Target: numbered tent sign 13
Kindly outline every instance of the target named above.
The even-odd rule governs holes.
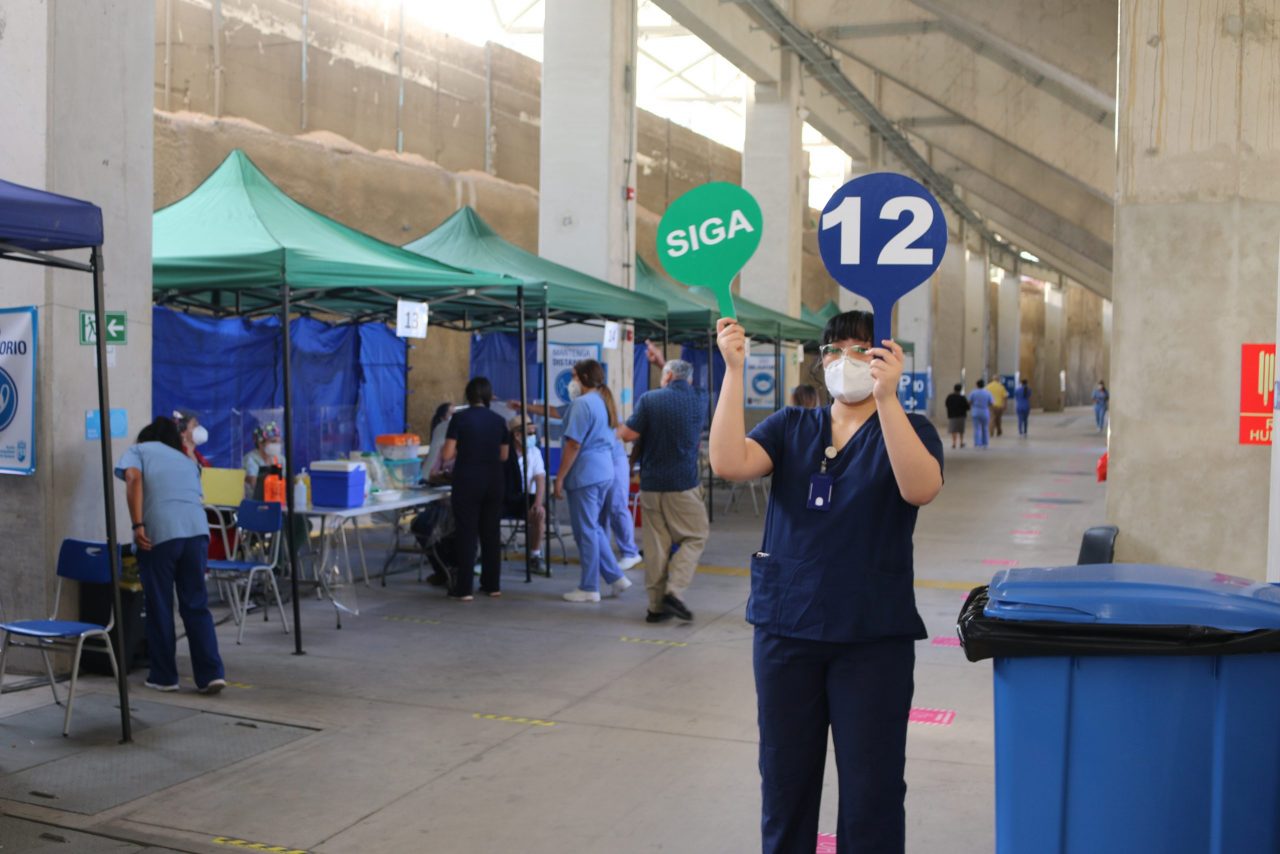
[[[889,337],[892,307],[901,297],[928,279],[939,266],[947,245],[947,225],[940,205],[925,187],[909,177],[894,173],[873,173],[853,179],[837,190],[823,209],[818,236],[821,255],[830,274],[841,286],[870,300],[875,314],[875,346]]]

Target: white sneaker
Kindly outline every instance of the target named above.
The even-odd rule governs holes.
[[[618,565],[621,570],[626,571],[631,569],[641,564],[643,559],[640,555],[635,555],[623,558],[618,561]]]
[[[198,693],[210,695],[215,695],[219,693],[228,685],[224,679],[219,678],[213,680],[202,688],[198,688]]]
[[[601,598],[599,592],[587,591],[576,589],[562,595],[565,601],[582,603],[595,602],[599,602]]]
[[[618,596],[628,589],[632,586],[632,582],[624,576],[610,584],[611,595]]]
[[[171,685],[161,685],[147,681],[143,684],[148,688],[162,692],[175,692],[179,691],[179,684],[176,683]]]

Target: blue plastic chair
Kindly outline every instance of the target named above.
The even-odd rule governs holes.
[[[283,537],[282,522],[283,516],[280,504],[245,500],[241,503],[236,513],[237,542],[235,548],[235,560],[210,560],[207,564],[208,573],[216,582],[229,582],[232,588],[230,601],[233,616],[238,624],[237,644],[241,643],[248,610],[250,596],[256,576],[262,575],[273,593],[286,635],[290,630],[273,570],[278,563]],[[243,585],[243,596],[237,600],[236,585]],[[268,619],[269,607],[263,607],[264,622]]]
[[[61,705],[49,656],[50,651],[68,651],[74,648],[69,691],[65,709],[63,735],[68,736],[82,650],[86,641],[100,642],[110,662],[113,673],[118,676],[117,663],[109,635],[114,623],[114,613],[106,626],[96,624],[57,619],[63,580],[85,583],[109,584],[113,581],[107,543],[67,539],[62,543],[57,564],[58,583],[50,619],[0,622],[0,630],[5,633],[0,647],[0,684],[3,680],[7,653],[10,646],[38,649],[42,655],[55,703]]]

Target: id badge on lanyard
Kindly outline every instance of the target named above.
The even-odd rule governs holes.
[[[837,452],[834,447],[828,446],[825,450],[819,472],[811,475],[806,508],[822,512],[830,511],[834,481],[834,476],[826,472],[828,461],[835,459]]]

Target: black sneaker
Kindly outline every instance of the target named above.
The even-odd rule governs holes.
[[[685,621],[693,621],[694,615],[682,601],[672,594],[666,594],[663,599],[663,603],[668,612]]]
[[[660,612],[647,612],[645,620],[648,623],[661,623],[671,619],[674,615],[669,611],[665,610]]]

